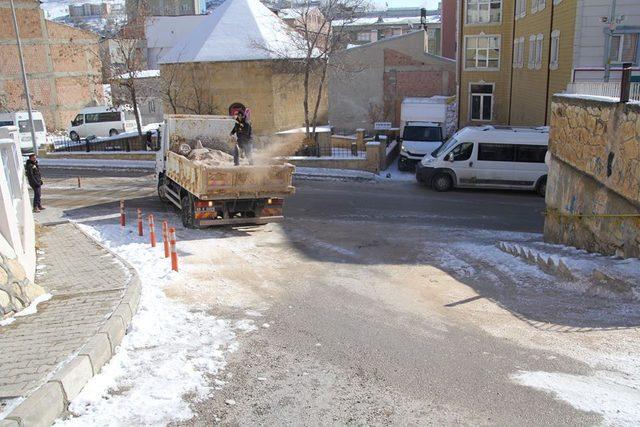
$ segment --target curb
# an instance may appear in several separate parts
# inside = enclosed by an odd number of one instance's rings
[[[62,415],[70,403],[80,392],[89,380],[98,373],[103,366],[111,359],[126,333],[130,325],[132,317],[137,311],[141,293],[141,285],[139,277],[135,269],[126,261],[85,232],[73,222],[69,221],[78,230],[96,244],[120,261],[129,272],[130,276],[129,282],[125,286],[122,298],[107,320],[99,329],[95,335],[89,339],[65,365],[58,369],[48,381],[36,389],[28,396],[4,419],[0,421],[0,427],[49,426]]]

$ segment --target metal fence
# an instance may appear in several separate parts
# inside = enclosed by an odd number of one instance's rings
[[[610,97],[619,99],[621,90],[621,82],[575,82],[569,84],[566,93],[571,94],[577,94]],[[630,83],[630,88],[629,101],[640,101],[640,83]]]
[[[140,136],[136,134],[134,135],[123,135],[106,138],[88,138],[75,141],[66,136],[48,136],[48,143],[52,144],[55,152],[121,152],[144,151],[158,151],[160,146],[157,134],[153,133],[151,136],[147,135]]]

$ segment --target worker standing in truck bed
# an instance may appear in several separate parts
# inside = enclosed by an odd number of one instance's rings
[[[234,164],[238,167],[241,152],[248,159],[250,164],[253,164],[252,155],[252,146],[251,135],[252,131],[251,124],[246,119],[243,111],[239,111],[236,116],[236,123],[230,135],[236,135],[237,139],[237,143],[234,149]]]

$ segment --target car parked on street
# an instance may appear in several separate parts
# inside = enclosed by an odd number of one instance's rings
[[[5,126],[16,126],[18,130],[21,152],[25,154],[33,152],[33,146],[28,111],[16,111],[18,112],[0,113],[0,127]],[[47,132],[45,122],[42,113],[33,110],[32,113],[36,143],[38,147],[47,142]]]
[[[135,117],[132,112],[125,108],[119,107],[113,107],[102,106],[98,107],[91,107],[85,108],[79,112],[71,123],[69,131],[69,136],[74,142],[89,136],[104,137],[118,135],[119,133],[133,131],[136,129],[136,124]]]
[[[416,178],[418,182],[427,184],[437,191],[448,191],[455,187],[466,188],[496,188],[536,190],[541,196],[545,195],[548,169],[545,159],[548,146],[548,127],[512,127],[487,125],[476,127],[467,127],[457,132],[443,145],[429,155],[424,157],[416,169]]]

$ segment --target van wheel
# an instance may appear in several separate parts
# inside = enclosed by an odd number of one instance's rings
[[[543,176],[539,181],[536,187],[536,191],[541,197],[545,197],[546,195],[546,190],[547,176]]]
[[[75,142],[79,141],[80,139],[79,135],[75,131],[71,131],[69,135],[70,139]]]
[[[181,217],[184,228],[195,228],[194,223],[194,206],[193,201],[190,195],[184,195],[181,200]]]
[[[444,173],[440,173],[435,176],[432,180],[432,186],[435,190],[439,192],[443,192],[451,190],[453,186],[453,182],[450,175]]]
[[[111,137],[115,136],[119,134],[118,130],[114,129],[111,129],[109,132],[109,136]]]

